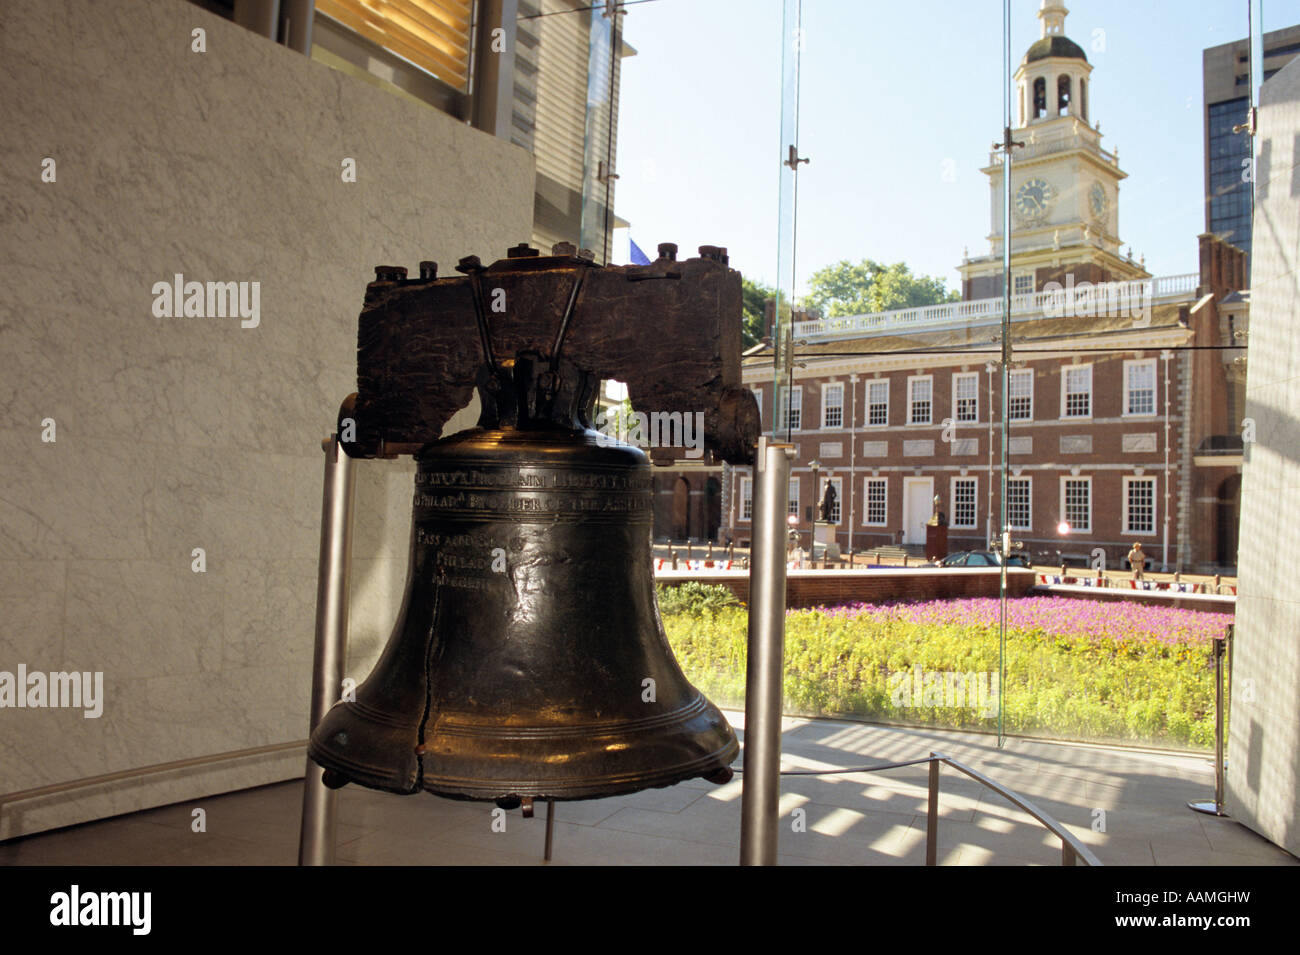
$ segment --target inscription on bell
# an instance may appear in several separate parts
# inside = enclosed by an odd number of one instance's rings
[[[476,494],[435,495],[421,492],[417,492],[414,499],[415,507],[447,509],[466,509],[483,508],[488,504],[483,496]]]
[[[433,579],[434,584],[441,587],[447,587],[460,590],[467,590],[485,592],[490,589],[490,580],[483,578],[456,576],[441,576],[435,575]]]
[[[647,473],[620,474],[612,473],[591,473],[561,470],[547,471],[524,470],[517,468],[494,468],[489,470],[470,468],[456,470],[420,471],[416,477],[416,488],[474,488],[642,491],[652,488],[653,478]]]
[[[480,549],[487,549],[497,545],[496,535],[489,533],[471,533],[443,534],[430,530],[423,526],[416,525],[416,542],[423,546],[468,548],[473,550]]]

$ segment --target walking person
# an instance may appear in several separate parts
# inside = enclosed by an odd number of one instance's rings
[[[1143,579],[1143,573],[1146,556],[1143,551],[1140,542],[1135,542],[1132,547],[1127,556],[1127,560],[1133,573],[1133,580],[1140,583]]]

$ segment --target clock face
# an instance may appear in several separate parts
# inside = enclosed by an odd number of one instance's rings
[[[1047,218],[1056,195],[1055,190],[1049,182],[1039,178],[1031,178],[1022,184],[1015,194],[1014,206],[1021,219],[1031,222],[1038,222]]]
[[[1089,192],[1089,207],[1093,218],[1099,220],[1104,219],[1108,208],[1108,199],[1104,187],[1099,183],[1094,182]]]

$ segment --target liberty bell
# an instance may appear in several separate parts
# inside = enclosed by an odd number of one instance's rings
[[[725,782],[738,751],[736,736],[720,712],[684,677],[667,642],[656,602],[652,565],[653,477],[647,453],[592,429],[601,379],[623,380],[638,411],[663,410],[666,427],[702,411],[704,449],[722,461],[752,463],[759,428],[757,403],[739,381],[741,286],[722,249],[703,247],[700,258],[677,261],[671,244],[649,266],[601,267],[563,243],[548,258],[523,245],[487,268],[474,256],[460,261],[460,276],[438,279],[434,263],[421,263],[419,279],[407,279],[404,268],[380,267],[368,288],[359,326],[358,391],[340,413],[340,442],[353,458],[413,454],[417,462],[406,595],[392,634],[375,668],[349,701],[334,704],[311,735],[309,753],[331,787],[351,782],[403,794],[423,791],[464,800],[583,799],[626,793],[698,777]],[[479,426],[441,438],[444,424],[478,393]],[[680,457],[690,448],[655,447],[656,460]]]

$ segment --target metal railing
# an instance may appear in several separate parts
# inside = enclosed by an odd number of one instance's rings
[[[1200,281],[1199,273],[1186,273],[1125,282],[1085,283],[1010,297],[1013,321],[1023,321],[1038,317],[1125,314],[1138,313],[1153,303],[1192,298]],[[1000,321],[1004,304],[1003,297],[996,297],[875,313],[827,318],[793,323],[793,334],[796,339],[840,337],[905,330],[936,329],[951,325],[967,326]]]
[[[1019,794],[1001,785],[974,769],[950,757],[931,751],[930,757],[869,767],[856,767],[827,770],[784,770],[781,775],[805,775],[812,776],[869,773],[922,764],[929,765],[926,849],[926,866],[937,865],[939,816],[938,812],[940,765],[945,764],[965,774],[999,795],[1029,815],[1061,840],[1061,865],[1066,866],[1083,865],[1100,867],[1104,864],[1071,833],[1049,815]]]
[[[1115,154],[1092,144],[1076,133],[1068,138],[1044,142],[1028,143],[1022,146],[1017,146],[1013,155],[1013,164],[1024,160],[1092,146],[1103,161],[1113,165],[1118,165],[1118,159]],[[989,153],[989,166],[1000,166],[1003,159],[999,150]]]

